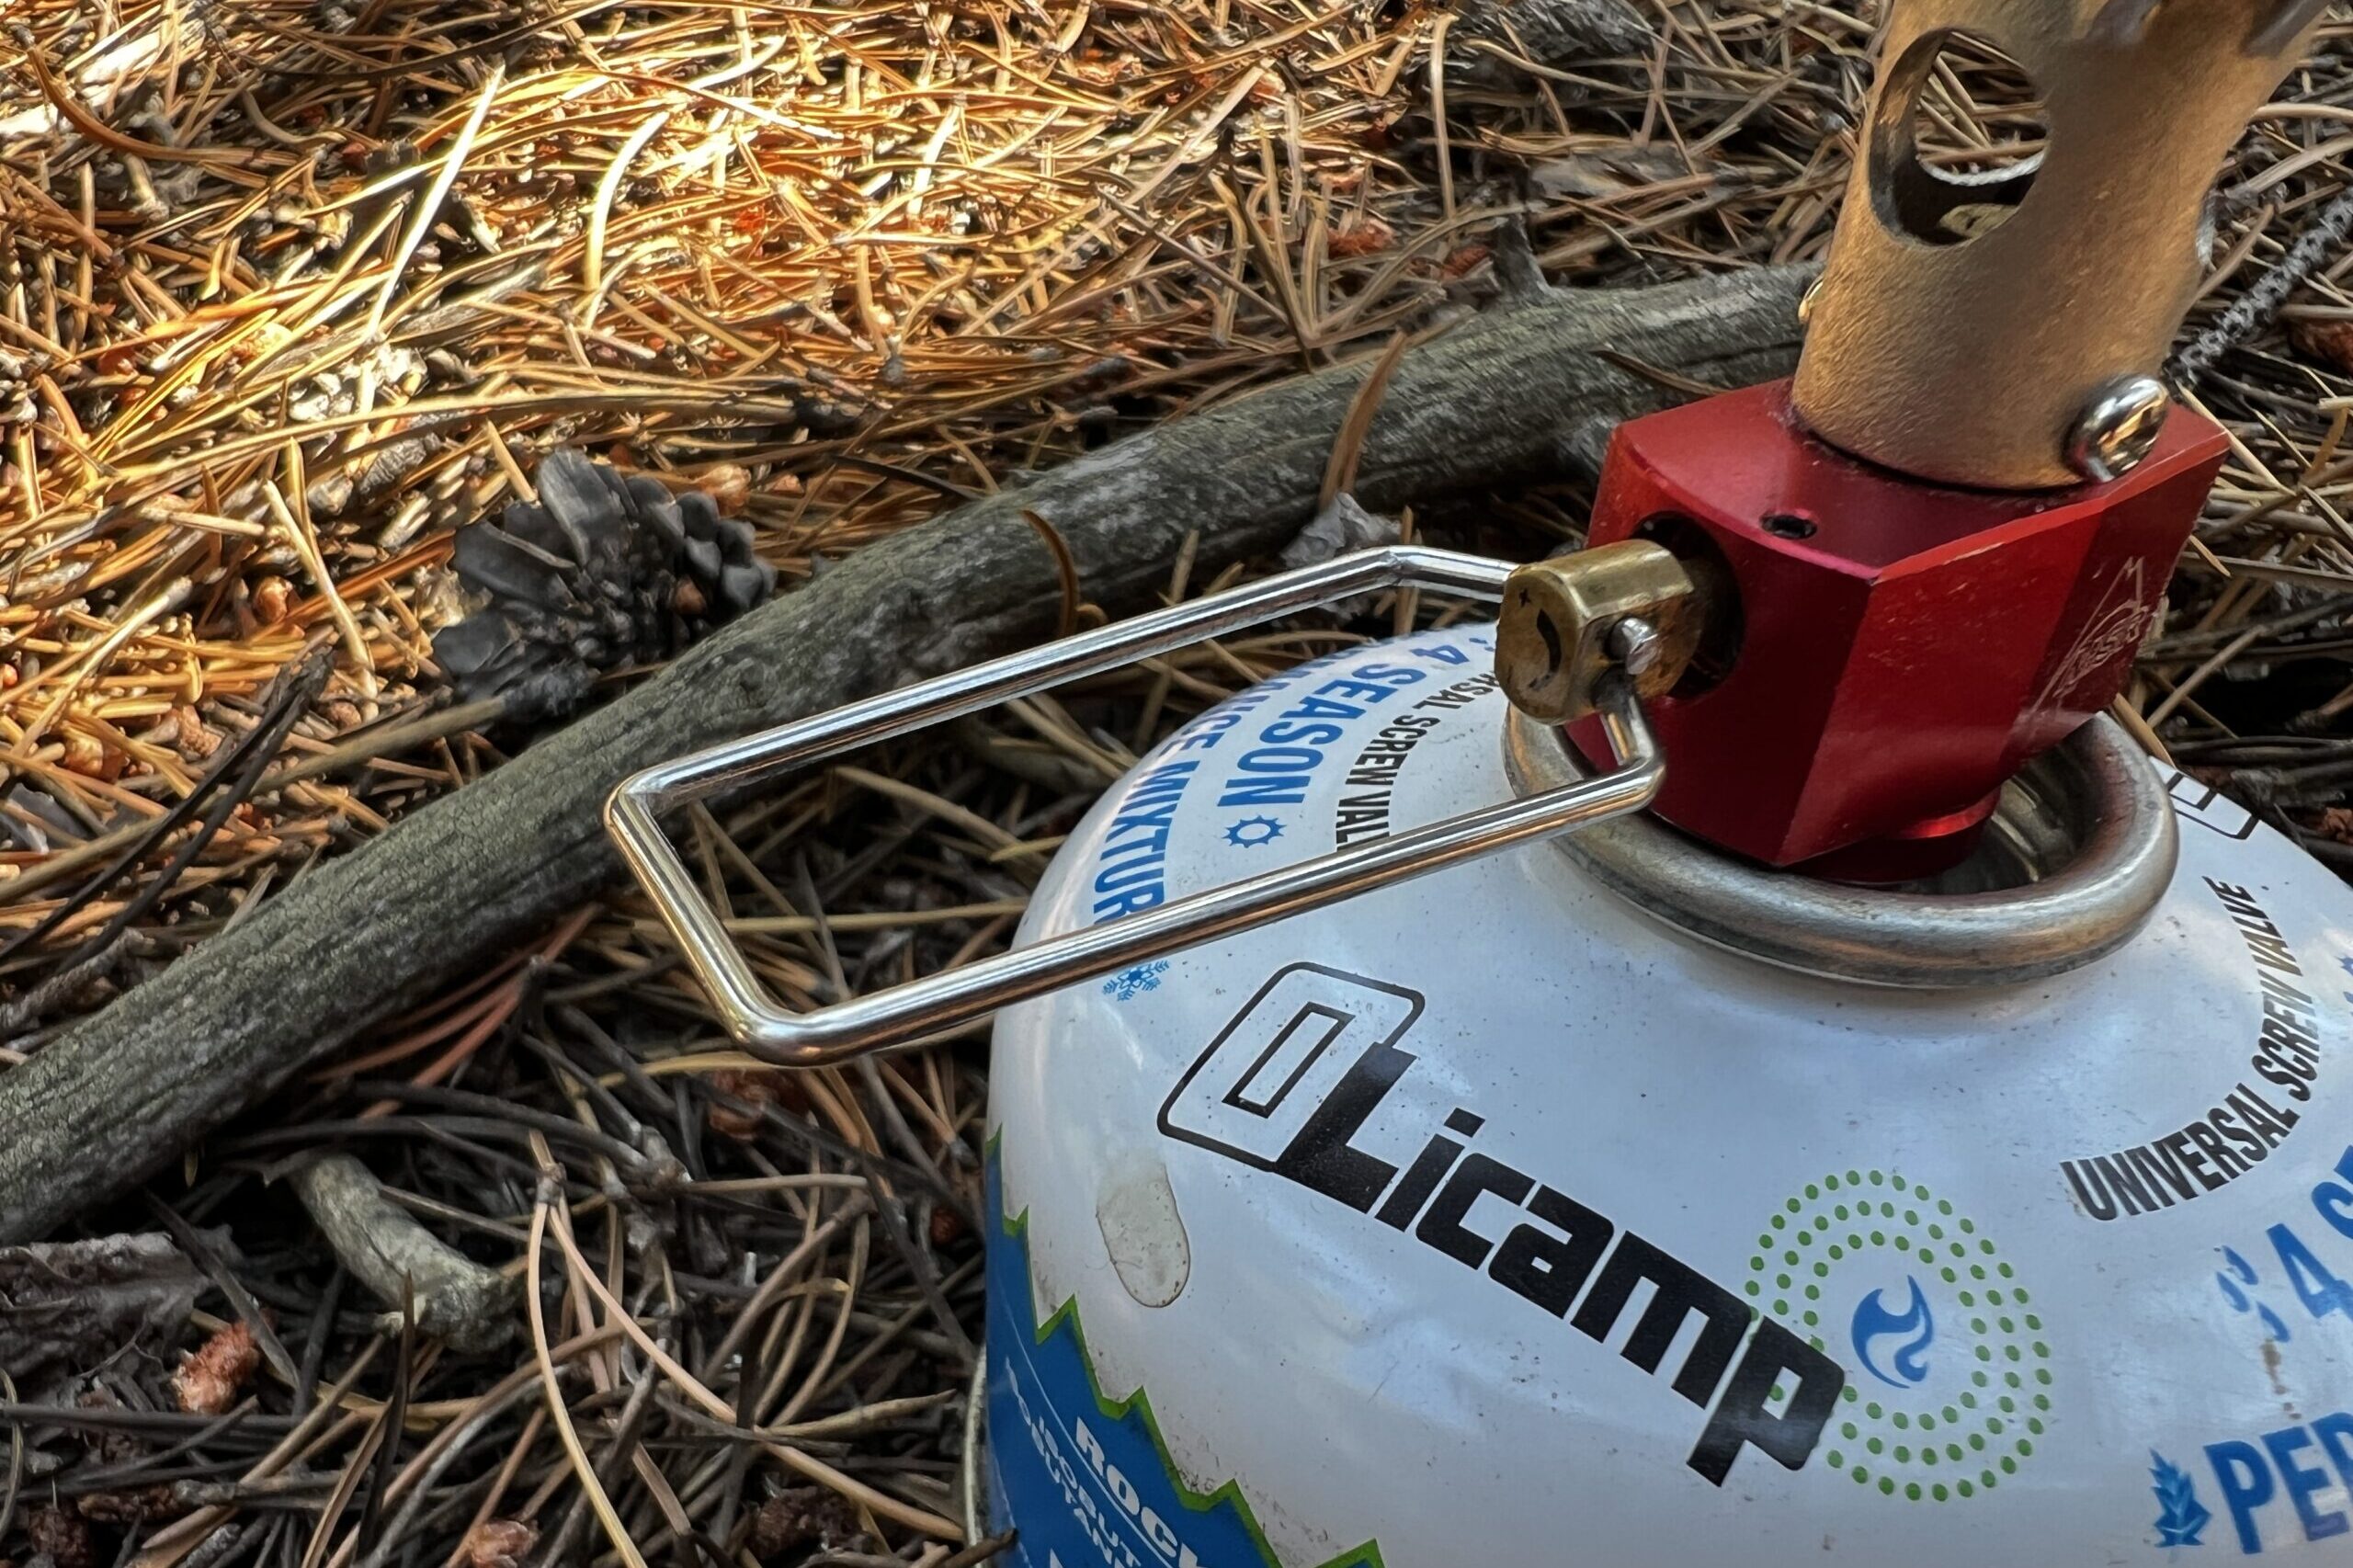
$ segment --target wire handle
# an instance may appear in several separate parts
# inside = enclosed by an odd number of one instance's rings
[[[1458,815],[1376,842],[1333,852],[895,987],[799,1014],[779,1006],[727,933],[659,825],[659,814],[673,807],[1139,661],[1315,608],[1381,590],[1420,588],[1497,600],[1512,568],[1481,556],[1401,545],[1347,555],[995,660],[659,765],[628,778],[608,801],[606,824],[703,984],[730,1035],[752,1053],[782,1066],[820,1066],[909,1042],[1027,998],[1392,884],[1645,808],[1656,796],[1665,771],[1636,697],[1622,673],[1603,676],[1598,707],[1620,766],[1606,774]]]

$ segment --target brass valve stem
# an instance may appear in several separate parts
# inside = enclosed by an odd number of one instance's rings
[[[1693,578],[1671,551],[1645,540],[1627,540],[1523,566],[1513,572],[1506,586],[1496,645],[1496,666],[1502,688],[1514,706],[1540,722],[1563,725],[1596,712],[1602,676],[1621,670],[1643,699],[1663,696],[1679,682],[1699,646],[1705,608]]]

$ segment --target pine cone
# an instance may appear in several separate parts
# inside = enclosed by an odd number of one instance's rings
[[[510,503],[496,522],[484,518],[458,532],[452,562],[461,585],[482,606],[433,637],[434,653],[464,701],[501,697],[510,719],[525,722],[563,716],[581,705],[601,675],[615,668],[668,659],[710,631],[763,602],[774,591],[774,569],[755,558],[749,524],[722,517],[710,496],[696,491],[676,495],[650,475],[627,476],[571,449],[550,453],[537,472],[540,504]]]

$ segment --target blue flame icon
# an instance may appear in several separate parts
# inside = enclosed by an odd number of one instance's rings
[[[1883,1301],[1883,1291],[1874,1290],[1856,1307],[1851,1330],[1854,1346],[1864,1368],[1881,1381],[1897,1388],[1915,1387],[1928,1376],[1926,1354],[1935,1339],[1936,1328],[1927,1301],[1917,1280],[1907,1276],[1909,1304],[1901,1314],[1890,1311]],[[1878,1342],[1892,1338],[1901,1340],[1889,1361],[1893,1376],[1875,1359],[1873,1347]]]

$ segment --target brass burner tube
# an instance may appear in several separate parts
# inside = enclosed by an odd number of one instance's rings
[[[1874,462],[1933,482],[1999,489],[2054,488],[2129,470],[2146,451],[2166,404],[2157,374],[2206,269],[2206,204],[2213,178],[2247,122],[2302,55],[2326,6],[2316,0],[1897,0],[1841,223],[1813,306],[1794,395],[1799,414],[1821,437]],[[2043,96],[2048,143],[2037,160],[1967,179],[1922,160],[1915,131],[1922,95],[1959,34],[2001,51],[2030,76]]]

